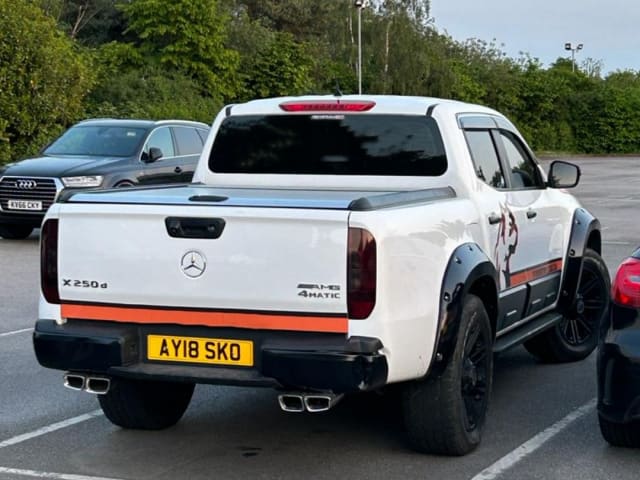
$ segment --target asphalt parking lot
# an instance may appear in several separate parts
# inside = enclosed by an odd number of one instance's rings
[[[496,358],[495,384],[483,443],[474,453],[458,459],[416,454],[406,446],[393,399],[371,394],[347,399],[325,414],[285,414],[278,408],[275,391],[199,385],[184,419],[171,429],[159,432],[124,431],[112,425],[102,416],[95,398],[87,394],[73,392],[62,387],[62,373],[44,369],[37,364],[32,351],[31,330],[37,316],[38,268],[38,232],[26,241],[0,240],[0,479],[48,478],[65,480],[128,479],[315,479],[358,478],[377,479],[581,479],[637,479],[640,471],[640,450],[610,448],[599,434],[595,409],[595,355],[580,363],[560,365],[541,365],[519,347]],[[585,207],[599,217],[603,227],[603,255],[613,275],[616,265],[640,243],[640,223],[635,220],[640,202],[640,157],[617,158],[573,158],[583,169],[581,184],[574,191]]]

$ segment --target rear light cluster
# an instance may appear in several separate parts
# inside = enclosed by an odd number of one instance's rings
[[[307,101],[296,101],[284,102],[279,105],[282,110],[288,112],[333,112],[337,111],[358,112],[368,111],[375,106],[375,102],[358,100],[344,101],[337,100],[333,101],[321,100],[309,100]]]
[[[377,267],[376,250],[376,243],[372,234],[365,229],[355,228],[349,228],[348,235],[347,280],[347,305],[349,318],[356,319],[365,319],[370,315],[375,305],[376,297],[376,271]]]
[[[60,300],[58,284],[58,219],[48,219],[43,225],[41,231],[40,255],[41,277],[41,290],[47,302],[54,304],[59,304]]]
[[[629,307],[640,308],[640,259],[631,257],[622,262],[617,271],[612,287],[611,295],[614,302],[620,305]]]

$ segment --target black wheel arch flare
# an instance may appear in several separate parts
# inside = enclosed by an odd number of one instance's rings
[[[495,334],[498,305],[498,274],[492,262],[476,243],[466,243],[457,247],[450,257],[442,283],[436,340],[429,369],[426,375],[440,375],[450,360],[454,351],[459,329],[459,321],[464,299],[467,294],[472,293],[480,297],[485,305]]]
[[[571,231],[569,243],[565,258],[564,267],[564,276],[562,282],[557,308],[560,313],[566,312],[571,308],[574,303],[582,271],[583,256],[587,247],[601,254],[601,243],[600,222],[586,210],[582,208],[577,208],[574,213],[571,226]]]

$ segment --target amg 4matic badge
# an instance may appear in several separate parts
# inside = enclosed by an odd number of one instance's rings
[[[296,287],[299,289],[298,296],[316,299],[340,299],[340,285],[332,284],[321,284],[301,283]]]
[[[64,288],[65,287],[92,288],[95,289],[107,289],[108,287],[107,282],[101,282],[94,280],[88,280],[66,279],[63,278],[62,280]]]

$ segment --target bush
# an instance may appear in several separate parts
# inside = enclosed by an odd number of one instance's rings
[[[57,28],[54,20],[46,16],[39,8],[24,0],[0,0],[0,106],[0,164],[35,152],[54,135],[83,116],[83,99],[93,84],[94,78],[88,57],[77,50],[72,42]]]

